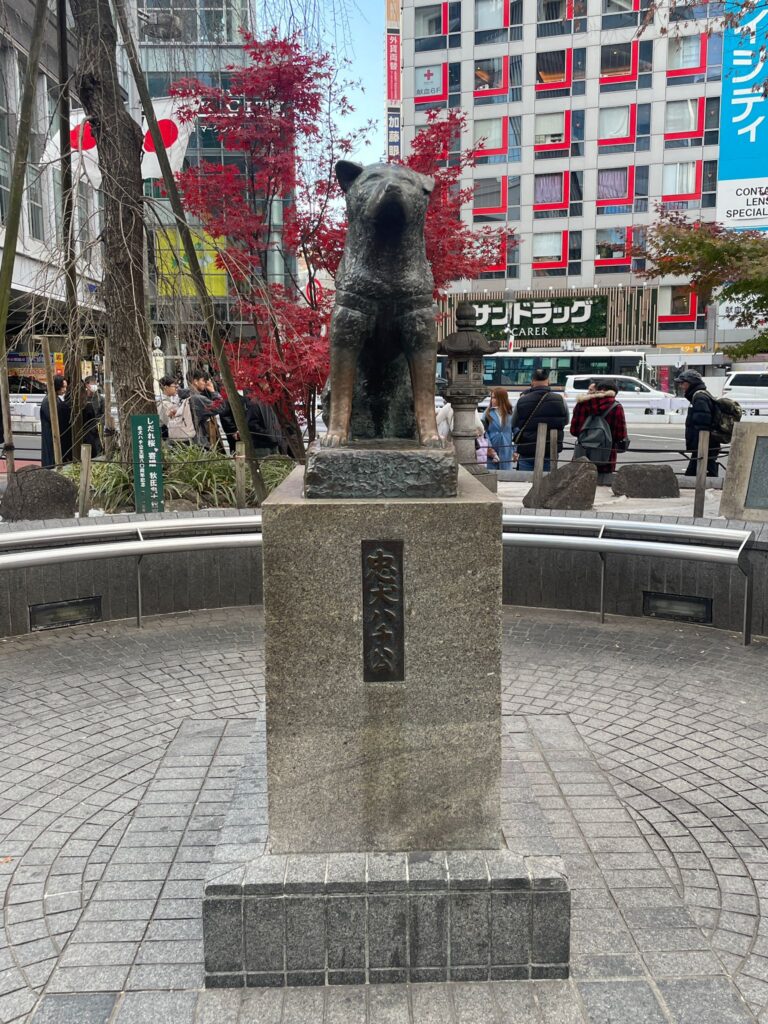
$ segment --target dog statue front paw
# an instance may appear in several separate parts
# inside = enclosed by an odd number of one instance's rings
[[[344,446],[348,443],[348,438],[340,432],[333,431],[329,431],[320,437],[320,446],[326,448],[336,448]]]
[[[437,449],[445,447],[444,439],[442,438],[436,432],[425,435],[421,439],[421,445],[426,448],[433,449]]]

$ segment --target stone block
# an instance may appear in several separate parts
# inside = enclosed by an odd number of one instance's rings
[[[0,506],[0,513],[5,522],[56,519],[72,519],[77,508],[78,490],[73,481],[55,471],[35,466],[28,466],[20,468],[9,478]]]
[[[415,441],[400,440],[392,441],[374,441],[356,441],[352,446],[333,449],[320,447],[317,441],[309,447],[305,464],[304,491],[306,497],[312,499],[323,498],[327,499],[438,498],[455,497],[457,493],[457,462],[452,444],[439,450],[420,447]]]
[[[621,466],[612,478],[612,490],[615,495],[631,498],[677,498],[680,494],[679,484],[672,466],[636,463]]]
[[[304,853],[406,850],[492,849],[500,847],[500,786],[501,502],[462,469],[456,498],[356,500],[306,499],[302,493],[302,473],[297,469],[263,504],[267,750],[270,850],[275,853]],[[363,543],[402,544],[402,636],[391,641],[401,649],[403,677],[392,682],[367,682],[363,621]],[[483,624],[479,643],[476,623]]]
[[[768,423],[752,420],[737,423],[734,430],[720,504],[720,515],[732,519],[763,523],[768,522]]]
[[[538,489],[531,488],[522,499],[523,507],[556,510],[592,510],[597,484],[597,470],[595,465],[585,458],[580,458],[554,469],[544,476]]]

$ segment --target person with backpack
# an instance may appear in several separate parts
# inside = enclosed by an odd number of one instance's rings
[[[547,425],[548,431],[544,469],[547,473],[550,469],[549,448],[549,431],[555,429],[558,433],[558,452],[563,450],[563,431],[568,421],[568,412],[563,397],[549,388],[549,371],[545,368],[538,368],[533,372],[530,389],[521,394],[515,408],[512,420],[512,429],[518,455],[518,470],[533,471],[535,458],[538,425],[542,422]]]
[[[178,383],[172,376],[165,376],[158,381],[161,389],[161,398],[158,404],[158,411],[161,423],[161,431],[163,439],[175,444],[190,444],[195,438],[197,431],[188,397],[180,398]]]
[[[714,477],[719,473],[718,459],[720,454],[720,445],[730,443],[734,423],[742,418],[742,410],[739,404],[727,398],[717,399],[707,391],[705,381],[697,371],[685,370],[673,380],[690,404],[685,423],[685,449],[692,454],[685,471],[685,476],[696,476],[699,435],[702,431],[709,431],[710,435],[707,458],[707,476]]]
[[[626,451],[629,445],[624,409],[616,398],[617,390],[614,380],[599,380],[590,385],[587,393],[578,398],[571,420],[570,433],[577,439],[573,459],[586,457],[595,464],[598,472],[598,483],[607,484],[607,477],[616,470],[617,455],[618,451]]]

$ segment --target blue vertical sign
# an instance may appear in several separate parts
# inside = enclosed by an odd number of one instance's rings
[[[723,62],[717,201],[717,220],[728,228],[737,229],[768,230],[768,99],[763,93],[763,86],[768,76],[768,9],[757,4],[754,10],[745,14],[745,4],[728,0],[726,10],[740,19],[740,24],[726,26],[724,33]]]

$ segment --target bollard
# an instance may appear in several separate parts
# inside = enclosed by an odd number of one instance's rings
[[[547,444],[547,426],[545,422],[540,422],[537,427],[537,433],[532,488],[534,496],[538,496],[543,478]]]
[[[693,514],[695,519],[703,517],[706,486],[708,453],[710,434],[708,430],[699,432],[695,487],[694,509]]]
[[[245,443],[241,441],[237,441],[235,451],[235,486],[236,504],[238,508],[246,508],[246,472],[245,449]]]
[[[91,460],[92,452],[91,444],[82,444],[80,451],[80,474],[78,496],[78,514],[79,518],[84,518],[87,514],[90,503],[90,492],[92,469],[92,464]]]
[[[559,456],[558,449],[558,433],[557,429],[551,429],[549,435],[549,447],[550,451],[549,455],[550,461],[550,472],[558,468],[558,460]]]

